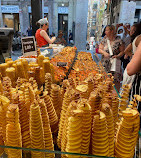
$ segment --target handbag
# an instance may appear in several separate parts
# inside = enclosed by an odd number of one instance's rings
[[[121,69],[121,60],[116,58],[110,58],[111,66],[110,71],[120,73]],[[107,39],[108,48],[109,50],[110,56],[113,56],[113,53],[109,39]]]

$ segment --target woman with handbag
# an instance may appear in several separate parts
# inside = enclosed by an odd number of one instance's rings
[[[105,30],[105,36],[102,40],[99,46],[99,53],[102,54],[102,58],[103,66],[104,66],[106,71],[112,73],[114,77],[114,83],[117,90],[119,91],[120,87],[120,82],[122,78],[121,69],[120,58],[124,53],[124,45],[120,37],[116,36],[115,29],[116,28],[112,25],[108,25]]]

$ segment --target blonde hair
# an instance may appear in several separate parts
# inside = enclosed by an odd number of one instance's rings
[[[115,33],[115,26],[113,25],[107,25],[108,28]]]

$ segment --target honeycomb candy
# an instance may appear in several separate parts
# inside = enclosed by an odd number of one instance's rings
[[[121,120],[117,131],[115,145],[115,155],[118,157],[132,158],[134,156],[135,146],[138,138],[138,134],[140,122],[139,114],[137,110],[129,108],[125,109],[127,110],[122,111],[123,114],[123,118]]]
[[[4,94],[3,93],[3,86],[1,80],[0,81],[0,95]]]
[[[95,115],[93,120],[92,135],[92,153],[93,155],[104,156],[108,156],[109,154],[109,146],[108,131],[106,123],[106,117],[104,113],[102,112],[100,112],[99,115]]]
[[[45,148],[44,137],[43,125],[42,120],[40,109],[40,108],[36,100],[33,100],[35,101],[31,104],[30,109],[30,128],[31,144],[31,148],[39,149],[43,149]],[[46,155],[42,152],[32,151],[31,152],[32,157],[38,157],[42,158]]]
[[[65,121],[66,117],[65,119],[67,111],[68,107],[68,106],[70,103],[74,98],[75,91],[72,89],[67,89],[64,95],[64,99],[63,100],[61,113],[59,125],[59,129],[57,141],[58,147],[61,148],[61,143],[63,132],[64,125]]]
[[[25,74],[25,78],[28,79],[28,68],[29,70],[28,61],[25,59],[23,59],[22,62],[24,69]]]
[[[6,76],[7,76],[11,79],[12,85],[14,88],[15,86],[16,77],[15,72],[15,68],[11,67],[9,68],[7,68],[6,71]]]
[[[3,77],[7,76],[6,75],[6,69],[8,68],[8,64],[7,63],[4,63],[0,64],[0,71]]]
[[[39,104],[41,112],[42,119],[43,125],[44,135],[45,149],[52,150],[54,150],[53,140],[50,126],[48,112],[47,114],[47,109],[46,107],[43,99],[41,99],[37,102],[39,102]],[[54,158],[54,154],[49,153],[45,153],[45,157]]]
[[[45,90],[48,91],[48,95],[52,94],[51,93],[51,87],[52,81],[52,77],[50,73],[46,73],[45,76]]]
[[[105,114],[106,118],[107,126],[108,130],[109,144],[109,155],[110,157],[114,157],[114,134],[115,136],[114,127],[114,122],[113,113],[111,109],[109,104],[105,103],[103,104],[102,105],[102,112]]]
[[[44,95],[40,98],[43,99],[44,99],[47,110],[49,117],[51,129],[52,133],[56,132],[58,129],[58,118],[55,110],[53,104],[49,95],[48,96],[46,91],[42,94]]]
[[[17,61],[19,62],[16,62],[17,70],[17,77],[24,78],[26,78],[25,74],[24,67],[21,61]]]
[[[80,99],[78,102],[78,109],[83,111],[82,120],[82,136],[81,149],[81,153],[84,154],[89,154],[90,136],[91,138],[91,126],[92,122],[91,118],[92,120],[91,115],[91,106],[87,103],[87,99]]]
[[[7,119],[6,132],[6,145],[9,146],[22,147],[21,130],[20,124],[19,121],[19,112],[18,105],[16,104],[10,104],[9,108],[8,106],[7,116],[6,114]],[[22,158],[22,150],[8,149],[7,150],[8,157],[13,158]]]
[[[44,73],[46,74],[47,73],[51,73],[51,69],[50,62],[49,60],[43,60],[43,65]]]
[[[39,55],[38,58],[38,65],[41,67],[43,67],[44,56],[43,55]]]
[[[51,86],[51,99],[55,110],[58,117],[59,119],[60,117],[61,110],[62,106],[62,103],[60,89],[59,85],[53,84]]]

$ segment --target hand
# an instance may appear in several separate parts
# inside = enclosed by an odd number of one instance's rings
[[[126,55],[125,53],[124,59],[127,59],[128,57],[127,53]]]
[[[104,56],[106,58],[110,58],[110,54],[109,53],[105,53]]]
[[[56,37],[52,37],[53,40],[56,40]]]
[[[112,56],[112,58],[119,58],[117,57],[119,56],[116,55]]]

